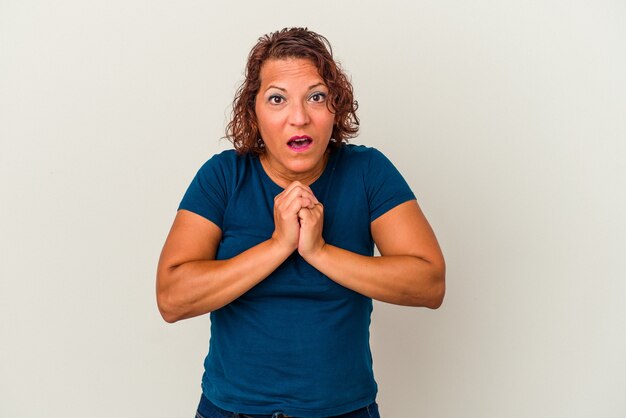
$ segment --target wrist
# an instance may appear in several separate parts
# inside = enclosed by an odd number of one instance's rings
[[[294,252],[297,248],[297,246],[292,246],[285,244],[284,240],[280,240],[274,233],[267,241],[270,248],[268,249],[273,253],[278,254],[286,258]]]
[[[328,246],[325,241],[322,240],[320,244],[314,248],[305,252],[299,250],[300,255],[311,265],[319,270],[318,265],[322,265],[323,261],[328,249]]]

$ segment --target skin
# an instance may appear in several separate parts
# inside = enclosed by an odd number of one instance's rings
[[[372,257],[364,256],[327,244],[322,237],[324,209],[308,186],[322,174],[327,161],[327,148],[335,117],[326,104],[328,89],[312,63],[303,59],[267,60],[261,68],[261,85],[256,100],[255,110],[259,127],[266,149],[261,158],[263,167],[272,180],[284,189],[274,200],[274,233],[267,240],[228,260],[214,260],[222,233],[218,226],[197,214],[183,210],[178,212],[164,246],[157,270],[157,300],[160,312],[167,323],[211,312],[233,301],[270,275],[295,250],[311,265],[339,284],[371,298],[394,304],[438,308],[442,303],[445,291],[445,263],[435,236],[416,201],[404,202],[371,222],[371,233],[382,256]],[[295,152],[286,145],[294,135],[308,135],[313,141],[304,152]]]
[[[255,107],[260,134],[265,146],[266,152],[261,156],[261,161],[268,175],[279,185],[284,188],[296,180],[304,184],[310,184],[322,174],[327,160],[327,150],[334,122],[334,115],[327,106],[328,89],[316,68],[310,61],[301,59],[271,60],[265,62],[261,68],[261,85],[256,98]],[[301,135],[309,136],[312,140],[311,146],[305,152],[295,152],[286,145],[290,138]]]

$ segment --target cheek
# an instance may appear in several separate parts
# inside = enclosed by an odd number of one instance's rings
[[[326,117],[325,124],[329,133],[332,132],[333,128],[335,124],[335,118],[333,114],[331,114]]]
[[[260,111],[257,110],[255,113],[256,113],[256,124],[259,131],[260,132],[265,132],[267,131],[271,124],[267,116],[262,110]]]

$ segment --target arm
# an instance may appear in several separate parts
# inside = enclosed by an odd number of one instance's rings
[[[385,213],[371,223],[372,236],[381,254],[381,257],[370,257],[357,254],[325,243],[321,236],[323,209],[318,205],[313,209],[304,208],[300,212],[302,229],[298,251],[314,267],[339,284],[371,298],[390,303],[411,306],[422,306],[436,309],[441,305],[445,291],[445,263],[434,233],[416,202],[412,200],[399,205]]]
[[[158,307],[163,318],[168,322],[172,322],[204,314],[223,307],[245,293],[272,273],[297,247],[300,227],[298,223],[297,212],[304,207],[313,207],[317,200],[309,190],[298,183],[294,183],[275,198],[274,215],[275,231],[269,239],[228,260],[216,260],[215,257],[222,234],[221,229],[212,222],[197,214],[181,209],[177,214],[162,251],[157,270],[157,281],[156,286]]]
[[[221,230],[213,223],[194,213],[182,210],[177,214],[161,255],[157,271],[157,303],[162,316],[168,323],[204,314],[224,306],[239,297],[265,278],[289,256],[291,251],[283,249],[272,238],[228,260],[215,260],[215,256],[221,236]]]

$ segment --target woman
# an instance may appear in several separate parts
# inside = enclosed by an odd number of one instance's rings
[[[211,312],[211,342],[205,365],[198,417],[378,417],[368,331],[373,299],[400,305],[439,307],[444,296],[444,260],[436,240],[410,189],[393,165],[376,149],[345,144],[359,130],[351,84],[335,62],[327,39],[304,28],[285,29],[260,38],[249,55],[245,79],[234,100],[233,118],[226,130],[236,149],[215,155],[200,169],[183,198],[160,259],[157,276],[157,300],[163,319],[173,322]],[[382,256],[373,257],[374,243]]]

